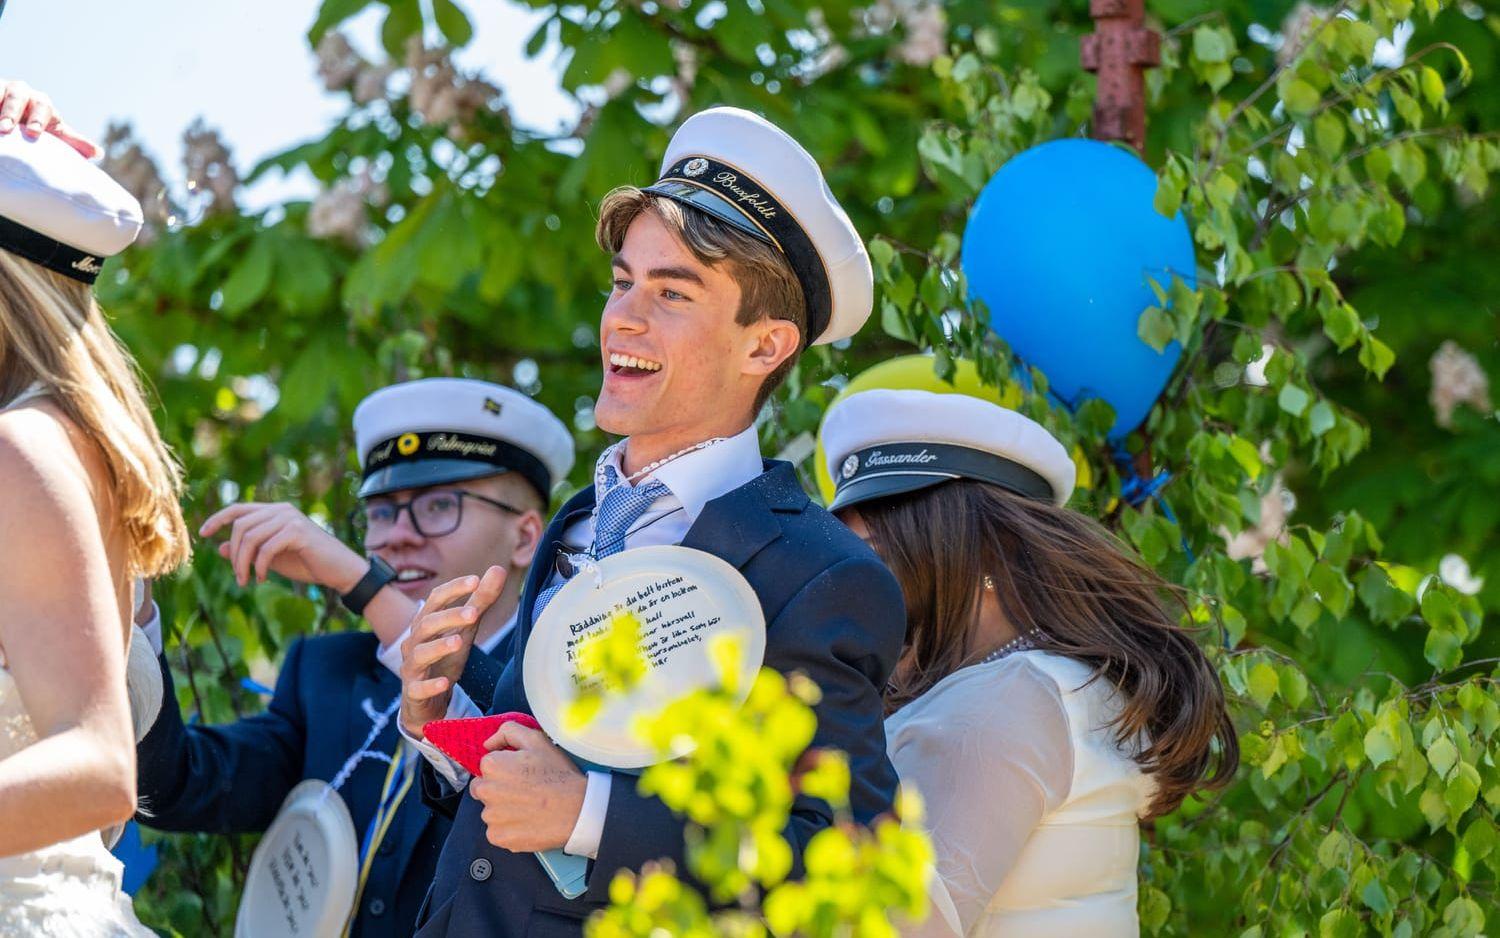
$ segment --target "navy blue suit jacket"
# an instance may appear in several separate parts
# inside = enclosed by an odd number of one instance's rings
[[[400,681],[376,660],[378,640],[368,632],[344,632],[304,638],[289,646],[272,700],[265,712],[225,726],[184,725],[177,705],[170,673],[162,661],[166,690],[161,715],[138,747],[138,795],[146,812],[136,817],[141,824],[163,831],[218,833],[259,832],[269,827],[286,795],[305,778],[331,781],[373,727],[364,700],[380,713],[400,693]],[[351,934],[357,938],[404,938],[410,936],[449,826],[448,818],[435,815],[421,800],[420,785],[413,784],[374,859]],[[367,758],[359,763],[340,792],[351,813],[357,836],[363,835],[376,809],[388,764]],[[394,752],[398,737],[397,720],[393,717],[373,744],[382,752]]]
[[[707,504],[681,543],[719,556],[740,570],[760,598],[767,624],[766,665],[784,673],[801,671],[823,690],[814,745],[847,752],[852,776],[851,807],[857,820],[867,821],[890,808],[897,780],[886,753],[880,695],[900,651],[906,622],[899,585],[871,550],[804,493],[790,464],[769,461],[762,476]],[[436,797],[447,788],[424,766],[424,786],[439,810],[455,810],[454,824],[440,857],[431,894],[419,920],[418,938],[485,936],[579,936],[587,916],[607,903],[609,883],[618,869],[638,869],[649,860],[670,857],[684,871],[684,823],[658,800],[638,794],[634,776],[615,774],[597,859],[591,866],[586,893],[575,900],[564,900],[533,854],[514,854],[488,843],[479,803],[466,793]],[[591,487],[572,499],[551,522],[524,588],[511,656],[499,674],[489,712],[529,711],[521,676],[521,658],[530,629],[533,604],[550,571],[562,532],[594,507]],[[835,821],[830,807],[819,799],[798,796],[787,833],[800,869],[801,852],[811,837]]]

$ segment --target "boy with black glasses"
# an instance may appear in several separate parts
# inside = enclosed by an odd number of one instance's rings
[[[162,713],[138,748],[138,792],[146,811],[137,820],[158,830],[216,833],[264,831],[291,789],[305,779],[333,780],[373,727],[372,718],[399,696],[400,639],[420,602],[436,584],[498,565],[512,572],[512,585],[479,623],[476,645],[494,653],[510,633],[524,577],[539,544],[552,485],[566,476],[574,459],[571,433],[548,409],[512,389],[480,381],[438,378],[389,386],[365,398],[353,417],[363,476],[353,522],[365,553],[356,552],[290,504],[239,503],[210,516],[199,532],[206,537],[230,531],[217,550],[232,563],[241,586],[274,573],[336,591],[350,610],[366,618],[373,632],[332,633],[299,639],[288,651],[268,710],[226,726],[184,726],[163,660],[167,690]],[[360,835],[380,817],[394,815],[381,838],[362,838],[369,861],[353,910],[351,936],[409,936],[450,824],[421,804],[418,786],[381,811],[383,780],[391,764],[368,758],[355,766],[339,790]],[[390,720],[369,748],[396,757],[395,779],[415,771],[417,760]],[[489,655],[473,655],[469,672],[482,675]],[[146,629],[160,653],[160,627]]]

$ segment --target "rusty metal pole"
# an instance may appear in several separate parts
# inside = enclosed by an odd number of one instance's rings
[[[1082,68],[1098,74],[1098,84],[1090,132],[1094,139],[1126,142],[1144,155],[1145,131],[1145,103],[1144,70],[1160,64],[1160,34],[1144,25],[1144,0],[1090,0],[1090,13],[1096,24],[1096,32],[1082,37],[1080,55]]]

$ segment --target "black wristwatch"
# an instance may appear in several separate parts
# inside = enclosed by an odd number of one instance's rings
[[[396,579],[397,575],[393,568],[378,556],[371,556],[370,561],[370,568],[357,584],[348,592],[340,596],[342,604],[356,616],[362,615],[367,605],[382,588]]]

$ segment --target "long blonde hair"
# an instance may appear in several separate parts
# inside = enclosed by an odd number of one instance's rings
[[[42,385],[51,399],[99,449],[111,483],[111,509],[126,535],[128,575],[154,577],[173,571],[188,559],[191,546],[179,503],[183,488],[182,470],[162,440],[151,417],[133,359],[106,322],[89,287],[0,250],[0,406],[12,400],[34,383]]]

